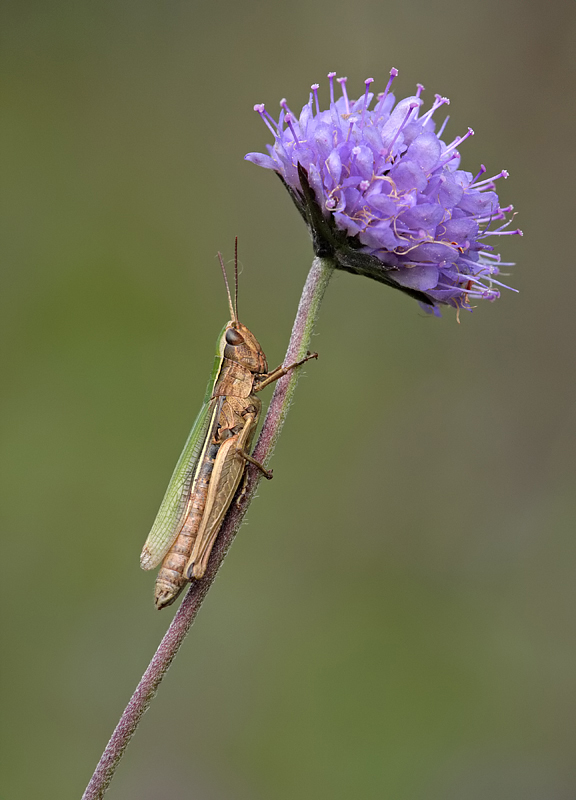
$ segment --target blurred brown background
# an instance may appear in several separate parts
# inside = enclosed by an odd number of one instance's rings
[[[1,379],[3,658],[4,798],[79,798],[122,710],[173,614],[152,607],[153,575],[140,572],[137,558],[205,389],[217,334],[228,315],[216,251],[231,259],[235,234],[241,239],[240,316],[262,341],[271,365],[280,362],[312,254],[307,234],[278,179],[242,159],[271,140],[252,105],[264,101],[272,112],[283,95],[299,110],[316,80],[326,102],[328,70],[349,76],[350,95],[360,96],[366,76],[382,91],[392,66],[399,68],[396,97],[412,94],[416,82],[451,98],[449,139],[472,126],[477,135],[462,148],[464,169],[510,170],[511,178],[498,186],[503,203],[514,202],[525,237],[502,240],[503,256],[517,262],[510,282],[521,290],[456,321],[449,309],[441,321],[426,317],[412,300],[369,281],[339,273],[329,287],[315,341],[321,359],[308,367],[273,464],[276,478],[262,489],[195,626],[128,751],[109,792],[110,800],[350,798],[408,800],[559,800],[576,797],[576,560],[574,478],[574,126],[576,7],[568,2],[301,2],[24,2],[3,3],[3,248],[0,303]]]

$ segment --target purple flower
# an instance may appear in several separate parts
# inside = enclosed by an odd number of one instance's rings
[[[506,230],[513,217],[496,228],[493,224],[506,218],[513,206],[501,209],[494,181],[509,174],[505,170],[491,178],[480,180],[486,169],[483,165],[476,176],[459,169],[460,157],[457,148],[474,132],[470,129],[447,145],[441,138],[448,120],[447,116],[437,133],[434,114],[450,101],[438,95],[429,110],[422,111],[422,87],[419,83],[416,94],[397,102],[389,90],[398,71],[392,68],[386,90],[378,96],[372,110],[373,93],[369,89],[373,79],[365,80],[366,91],[356,102],[348,99],[345,77],[337,79],[343,96],[334,100],[334,73],[330,73],[330,109],[321,112],[318,97],[318,84],[314,84],[308,101],[298,118],[282,99],[278,123],[268,114],[263,104],[254,106],[274,136],[274,144],[267,146],[269,155],[249,152],[245,159],[278,173],[310,230],[316,255],[332,257],[339,268],[373,278],[412,295],[438,316],[438,303],[469,309],[476,298],[497,299],[502,284],[496,278],[503,263],[488,242],[489,237],[522,233]]]

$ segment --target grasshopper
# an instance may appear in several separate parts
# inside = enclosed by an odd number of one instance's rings
[[[271,479],[273,474],[249,454],[261,410],[261,401],[256,395],[268,385],[317,355],[309,353],[301,360],[268,372],[266,357],[259,343],[249,329],[238,320],[238,268],[236,241],[235,256],[235,302],[233,306],[222,254],[218,255],[224,278],[231,318],[219,334],[215,360],[203,403],[174,471],[152,528],[142,551],[140,562],[142,569],[149,570],[161,563],[155,586],[155,606],[161,609],[173,603],[187,582],[203,578],[214,542],[244,474],[248,462],[254,464],[266,478]]]

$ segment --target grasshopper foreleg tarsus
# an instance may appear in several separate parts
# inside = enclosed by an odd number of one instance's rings
[[[307,355],[303,358],[293,363],[286,366],[281,365],[266,376],[261,382],[254,386],[254,392],[258,392],[267,386],[285,375],[292,370],[302,365],[312,359],[318,359],[318,353],[311,353],[308,351]]]
[[[285,368],[286,372],[290,370],[303,364],[312,359],[318,359],[318,352],[313,352],[307,351],[307,355],[303,358]]]

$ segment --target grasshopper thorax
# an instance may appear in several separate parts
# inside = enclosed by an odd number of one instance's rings
[[[249,329],[241,323],[235,320],[228,323],[223,334],[221,342],[221,352],[224,358],[238,364],[255,374],[266,374],[268,370],[266,357],[258,341]]]

